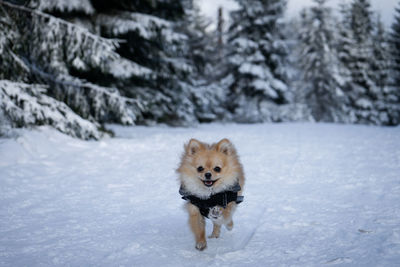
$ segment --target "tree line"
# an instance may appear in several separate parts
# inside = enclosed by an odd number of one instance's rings
[[[388,29],[384,26],[378,14],[374,13],[368,0],[356,0],[341,5],[339,15],[326,5],[325,0],[315,0],[312,7],[302,10],[298,17],[290,21],[284,19],[286,0],[236,0],[240,8],[230,13],[229,26],[219,10],[216,30],[210,30],[210,21],[202,15],[198,6],[191,0],[112,1],[100,0],[0,0],[0,133],[5,134],[10,128],[49,125],[63,132],[82,139],[99,138],[108,132],[103,125],[108,123],[152,125],[160,123],[176,126],[189,126],[197,123],[219,121],[249,123],[262,122],[313,121],[383,125],[399,125],[400,119],[400,4],[396,9],[394,24]]]

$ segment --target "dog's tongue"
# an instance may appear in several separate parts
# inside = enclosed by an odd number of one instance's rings
[[[211,186],[213,183],[213,181],[204,181],[204,184],[207,186]]]

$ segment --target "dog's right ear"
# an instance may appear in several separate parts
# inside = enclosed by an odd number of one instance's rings
[[[203,144],[199,141],[195,139],[191,139],[185,147],[186,151],[187,154],[192,156],[193,155],[197,153],[203,146]]]
[[[218,151],[223,153],[227,155],[231,155],[235,153],[235,148],[234,150],[233,144],[227,139],[225,138],[221,140],[215,145],[215,149]]]

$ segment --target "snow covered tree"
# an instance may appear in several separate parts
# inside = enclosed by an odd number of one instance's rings
[[[25,1],[0,1],[0,39],[1,61],[0,78],[28,84],[43,84],[46,89],[30,96],[37,97],[42,94],[67,104],[73,112],[101,128],[101,123],[114,122],[126,124],[163,122],[175,125],[197,122],[192,101],[193,87],[190,83],[193,67],[187,57],[189,48],[187,42],[188,38],[179,25],[185,14],[185,9],[191,5],[191,0],[171,1],[148,1],[56,0],[29,0]],[[4,111],[5,117],[14,118]],[[23,5],[10,4],[17,2]],[[91,136],[101,136],[97,133]],[[8,95],[3,97],[11,99]]]
[[[391,26],[390,39],[392,64],[392,69],[393,73],[392,74],[394,78],[394,83],[398,85],[399,89],[400,87],[400,1],[398,5],[395,9],[395,15],[393,24]]]
[[[354,38],[354,47],[352,51],[352,60],[350,63],[350,67],[354,82],[359,86],[361,91],[365,91],[372,86],[370,67],[371,45],[372,26],[373,28],[372,19],[372,13],[370,4],[368,0],[354,0],[351,5],[350,14],[350,27],[352,34],[352,38]]]
[[[386,50],[387,48],[384,29],[380,21],[374,22],[370,4],[368,0],[354,0],[351,4],[349,12],[344,14],[344,18],[346,30],[341,31],[349,35],[341,35],[341,39],[346,41],[340,45],[346,45],[346,48],[342,48],[341,59],[342,63],[346,65],[350,73],[351,79],[347,83],[344,90],[349,99],[349,117],[351,122],[370,124],[391,124],[391,115],[386,104],[389,98],[387,83],[388,71]]]
[[[113,41],[100,38],[80,27],[39,11],[1,1],[0,10],[1,24],[6,30],[0,32],[2,47],[1,60],[3,67],[0,72],[0,78],[30,84],[34,83],[47,84],[49,88],[45,91],[41,90],[30,96],[39,98],[41,93],[55,99],[54,103],[60,101],[64,102],[76,113],[92,122],[117,121],[123,123],[132,123],[135,116],[136,103],[120,96],[117,90],[96,85],[72,75],[73,71],[97,68],[104,73],[113,74],[113,66],[121,64],[122,60],[114,51],[117,44]],[[81,124],[81,128],[75,127],[75,136],[86,138],[101,136],[97,127],[84,128],[88,124]],[[3,104],[3,112],[6,118],[11,120],[15,117]],[[11,91],[2,90],[2,99],[16,99],[7,94]],[[23,126],[21,120],[17,123],[11,122],[14,126]],[[82,134],[89,131],[93,132],[89,135]],[[64,127],[55,127],[61,131]],[[45,103],[41,101],[37,101],[38,104]],[[50,120],[40,120],[45,123]],[[48,116],[44,112],[43,116]]]
[[[391,25],[391,29],[389,37],[389,41],[390,62],[390,72],[389,85],[387,88],[388,101],[391,108],[390,109],[390,123],[394,125],[400,124],[400,1],[398,5],[395,9],[395,15],[393,24]]]
[[[86,139],[93,138],[97,139],[102,137],[97,129],[99,125],[85,120],[73,112],[66,104],[44,94],[49,89],[41,85],[12,82],[5,80],[0,80],[0,115],[7,122],[0,122],[0,124],[8,122],[12,127],[27,127],[37,125],[49,125],[62,132],[78,138]],[[0,128],[0,135],[2,131]]]
[[[374,59],[371,64],[372,71],[373,75],[372,78],[376,86],[380,89],[378,93],[383,93],[383,91],[388,82],[389,70],[389,53],[388,42],[385,29],[380,16],[378,15],[375,22],[372,33],[372,54]]]
[[[373,26],[371,6],[368,0],[355,0],[351,3],[349,17],[350,22],[349,24],[351,35],[353,39],[352,47],[350,51],[350,58],[347,65],[351,74],[351,83],[346,93],[349,96],[351,109],[350,112],[354,122],[361,123],[370,123],[379,124],[379,115],[376,109],[375,103],[378,98],[379,90],[374,83],[372,67],[373,56],[372,47],[372,34]]]
[[[282,33],[283,24],[282,19],[283,13],[286,7],[286,1],[282,0],[259,0],[255,1],[243,0],[238,1],[240,9],[231,13],[232,24],[229,29],[228,38],[230,49],[227,55],[229,62],[229,71],[231,74],[224,79],[230,90],[227,105],[235,120],[241,122],[280,121],[282,119],[279,113],[279,106],[288,102],[288,96],[287,75],[285,66],[288,53],[284,37]]]
[[[303,30],[301,22],[301,16],[297,16],[289,20],[287,25],[284,30],[284,36],[286,37],[288,50],[290,53],[288,57],[288,62],[286,68],[288,75],[288,83],[290,90],[288,101],[289,103],[280,107],[286,106],[286,108],[282,108],[282,118],[286,121],[316,121],[311,114],[310,108],[307,102],[303,82],[303,73],[299,63],[299,33]]]
[[[182,23],[181,27],[183,32],[188,36],[188,58],[194,63],[195,71],[195,77],[200,76],[204,73],[208,63],[207,52],[206,50],[210,49],[210,43],[211,37],[207,30],[211,23],[211,21],[201,14],[201,10],[197,3],[193,3],[191,7],[186,10],[185,19]]]
[[[340,78],[338,55],[336,49],[336,42],[337,38],[335,28],[336,22],[332,15],[331,9],[325,6],[326,0],[314,0],[316,5],[309,10],[304,10],[302,14],[301,27],[299,35],[300,44],[299,45],[299,64],[302,71],[303,87],[306,102],[311,109],[311,113],[316,121],[337,122],[346,122],[346,98],[341,88],[343,80]]]
[[[95,8],[105,11],[96,17],[96,23],[100,28],[100,34],[105,37],[125,40],[117,50],[121,56],[151,71],[151,76],[137,76],[124,82],[120,89],[124,94],[146,104],[139,123],[163,122],[174,125],[190,124],[196,121],[192,104],[190,100],[191,92],[191,87],[189,83],[189,78],[194,68],[187,59],[187,36],[182,30],[179,23],[184,19],[185,13],[184,6],[189,6],[191,1],[163,1],[136,2],[128,1],[113,2],[95,1]]]
[[[392,101],[396,99],[394,87],[390,85],[390,49],[387,35],[385,28],[379,15],[378,15],[374,24],[372,35],[372,51],[373,59],[371,66],[373,75],[372,79],[376,88],[376,92],[377,98],[375,102],[375,108],[379,114],[378,118],[380,122],[376,124],[395,125],[399,123],[400,101]]]
[[[192,100],[195,107],[195,112],[197,119],[201,122],[208,122],[218,120],[225,120],[227,112],[224,103],[226,99],[227,89],[221,83],[220,79],[226,75],[225,37],[225,31],[223,23],[222,8],[218,8],[218,24],[215,30],[209,28],[211,22],[205,18],[195,4],[192,10],[189,10],[185,27],[188,38],[189,46],[189,59],[195,68],[195,72],[191,79],[192,89]]]
[[[346,84],[351,82],[351,73],[348,67],[352,59],[351,58],[352,48],[354,47],[355,43],[351,29],[350,24],[350,7],[346,2],[341,2],[339,7],[339,11],[341,16],[337,26],[338,35],[337,44],[337,48],[336,48],[339,60],[341,64],[341,68],[339,70],[341,77],[345,80]]]

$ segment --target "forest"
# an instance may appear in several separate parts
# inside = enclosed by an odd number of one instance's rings
[[[327,6],[325,0],[315,0],[312,7],[303,9],[298,17],[290,19],[283,18],[288,4],[286,0],[236,0],[240,8],[230,13],[229,19],[216,7],[217,27],[210,31],[210,21],[201,13],[196,1],[188,0],[0,0],[0,135],[7,136],[13,128],[48,125],[68,135],[83,139],[98,139],[105,135],[113,135],[105,124],[190,126],[210,122],[229,122],[246,123],[306,121],[393,126],[400,124],[400,3],[396,7],[394,22],[389,28],[383,24],[379,14],[372,9],[369,0],[353,0],[337,7],[338,12]]]

